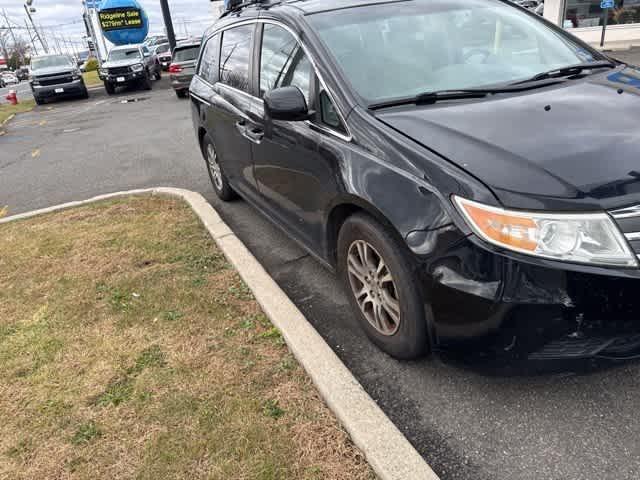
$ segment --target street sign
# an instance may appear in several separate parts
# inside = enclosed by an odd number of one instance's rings
[[[611,8],[615,8],[615,0],[601,0],[600,6],[603,12],[602,29],[601,39],[600,46],[604,47],[606,29],[608,23],[609,11]]]

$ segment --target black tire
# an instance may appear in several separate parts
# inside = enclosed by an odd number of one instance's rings
[[[88,99],[89,97],[89,93],[87,89],[86,90],[86,86],[80,96],[80,98],[84,99]]]
[[[217,155],[215,147],[213,142],[208,135],[205,135],[202,142],[202,153],[213,188],[216,194],[221,200],[226,202],[235,199],[237,195],[230,185],[226,176],[222,168],[222,163]],[[219,170],[219,176],[216,180],[215,170],[209,158],[210,146],[213,150],[213,153],[216,157]]]
[[[44,104],[44,100],[39,97],[34,95],[34,99],[36,104],[38,105],[42,105]]]
[[[187,98],[188,94],[189,93],[185,90],[176,90],[175,92],[177,97],[180,98]]]
[[[142,86],[144,90],[152,90],[153,87],[150,75],[151,74],[147,71],[143,79],[142,80]]]
[[[406,247],[390,233],[388,229],[368,215],[359,213],[347,218],[339,233],[337,249],[338,255],[338,272],[355,315],[361,327],[373,343],[390,355],[398,359],[416,359],[429,353],[431,348],[428,325],[432,315],[429,306],[425,307],[425,302]],[[350,249],[352,253],[358,252],[357,245],[364,241],[369,247],[368,253],[375,265],[375,257],[383,261],[392,278],[392,282],[379,284],[377,290],[370,294],[364,294],[369,298],[377,296],[377,302],[391,291],[399,306],[399,320],[393,328],[388,327],[385,335],[369,321],[359,306],[354,290],[365,283],[352,288],[352,283],[357,284],[356,277],[349,274],[347,265]],[[366,302],[366,310],[373,307],[374,303]],[[393,318],[384,311],[385,319]],[[371,276],[372,269],[366,273]]]
[[[115,92],[115,86],[111,83],[107,81],[104,81],[104,84],[106,92],[109,95],[113,95]]]
[[[158,81],[162,79],[162,71],[160,67],[158,67],[155,74],[155,80]]]

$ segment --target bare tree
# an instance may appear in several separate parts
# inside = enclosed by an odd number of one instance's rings
[[[9,52],[7,47],[7,43],[9,34],[9,30],[2,27],[0,27],[0,47],[2,51],[3,56],[6,62],[8,62],[10,57],[9,56]]]

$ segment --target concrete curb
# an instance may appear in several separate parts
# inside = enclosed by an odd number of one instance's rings
[[[381,480],[438,480],[437,476],[404,436],[382,411],[318,333],[221,218],[209,203],[198,193],[182,189],[161,187],[127,191],[97,196],[84,201],[76,201],[0,219],[1,224],[113,198],[141,194],[155,194],[179,197],[186,201],[201,220],[227,258],[237,270],[270,320],[281,332],[289,348],[311,378],[325,401],[344,427],[357,447],[363,452],[370,465]]]
[[[0,137],[6,135],[6,130],[5,132],[4,128],[16,115],[14,114],[12,114],[2,122],[0,122]]]
[[[0,124],[0,128],[3,127],[17,115],[14,114],[12,114],[2,122]]]

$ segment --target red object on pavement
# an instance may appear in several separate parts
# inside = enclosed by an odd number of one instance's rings
[[[8,94],[7,94],[5,98],[13,105],[19,104],[18,103],[17,95],[15,90],[10,90]]]
[[[171,64],[169,68],[169,73],[178,73],[182,72],[183,68],[179,65],[175,64]]]

